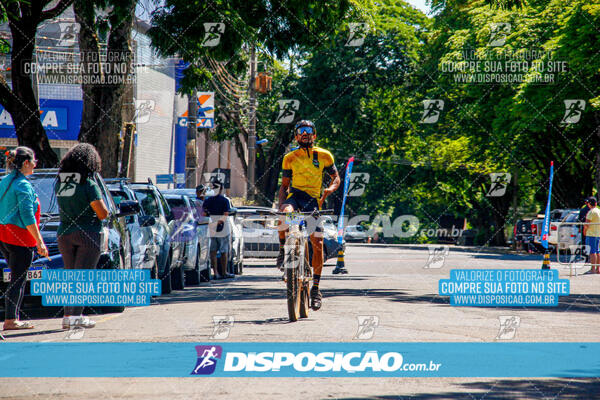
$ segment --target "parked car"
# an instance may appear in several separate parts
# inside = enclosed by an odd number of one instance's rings
[[[199,216],[196,206],[196,200],[190,199],[187,195],[169,194],[165,194],[164,196],[170,206],[176,222],[173,237],[174,245],[180,246],[180,261],[183,266],[185,273],[186,283],[195,285],[202,281],[210,281],[211,277],[209,253],[209,244],[210,246],[208,231],[209,217]]]
[[[514,224],[513,235],[513,243],[514,247],[518,250],[523,249],[528,250],[529,246],[533,239],[531,224],[532,220],[530,219],[520,219]]]
[[[558,227],[561,221],[562,221],[568,216],[573,213],[577,213],[578,215],[579,210],[571,209],[557,209],[551,211],[550,216],[550,223],[548,235],[548,243],[555,247],[558,243]]]
[[[233,274],[243,274],[243,252],[244,244],[241,223],[235,216],[237,209],[232,207],[229,212],[229,218],[228,218],[231,228],[231,232],[230,253],[228,259],[228,265],[227,272]],[[166,194],[175,194],[186,195],[194,200],[198,200],[196,196],[195,189],[185,188],[180,188],[178,189],[172,189],[162,190]],[[213,190],[210,189],[205,192],[206,198],[213,196],[215,194]],[[220,258],[220,253],[218,253],[216,257]]]
[[[565,251],[570,253],[571,246],[580,246],[582,238],[580,225],[576,225],[573,223],[578,223],[579,211],[573,211],[566,216],[557,225],[557,232],[556,236],[558,239],[557,245],[559,251]]]
[[[275,214],[276,210],[265,207],[238,207],[236,217],[241,223],[244,242],[244,247],[243,251],[244,257],[265,258],[273,258],[277,257],[279,249],[278,222],[278,216]]]
[[[102,252],[98,263],[96,267],[100,269],[131,269],[131,243],[125,220],[128,216],[133,215],[140,211],[140,206],[137,201],[123,201],[117,206],[114,202],[112,197],[102,178],[98,173],[92,177],[98,186],[110,214],[102,223],[101,241],[102,245]],[[41,207],[40,230],[49,252],[49,259],[40,257],[36,253],[27,277],[28,280],[41,278],[41,273],[34,272],[46,269],[59,269],[65,267],[57,243],[57,230],[60,222],[58,207],[54,191],[58,170],[54,169],[39,169],[28,177],[40,199]],[[11,280],[5,259],[0,259],[0,267],[3,271],[0,289],[3,293]],[[124,307],[101,307],[102,311],[122,312]],[[26,294],[29,294],[29,285],[26,285]]]
[[[156,276],[158,268],[157,260],[158,252],[158,247],[155,242],[154,233],[152,227],[156,222],[154,217],[146,214],[140,207],[140,212],[125,218],[131,243],[131,260],[132,268],[139,269],[146,269],[150,270],[152,275]],[[124,200],[137,202],[135,195],[129,184],[128,179],[107,179],[106,182],[114,201],[117,206]]]
[[[269,258],[276,258],[279,251],[278,216],[275,209],[264,207],[258,207],[242,206],[237,208],[237,216],[241,221],[244,239],[244,257]],[[330,216],[323,216],[324,234],[324,261],[337,256],[340,246],[337,240],[337,229]]]
[[[150,180],[145,183],[140,182],[136,183],[131,183],[131,187],[145,214],[155,218],[155,224],[152,225],[155,242],[158,247],[158,275],[152,277],[161,279],[162,293],[165,294],[171,293],[172,289],[184,289],[185,283],[184,270],[180,264],[179,246],[175,246],[172,241],[172,236],[175,230],[175,221],[169,205],[166,200],[153,183]]]
[[[367,230],[360,225],[351,225],[347,226],[344,232],[344,239],[348,242],[367,242],[368,240]]]

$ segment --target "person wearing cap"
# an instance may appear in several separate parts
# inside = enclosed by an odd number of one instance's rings
[[[593,274],[600,274],[600,260],[600,211],[597,206],[597,201],[595,197],[588,198],[588,202],[590,209],[586,217],[586,225],[584,225],[584,234],[586,237],[586,245],[590,247],[589,253],[590,257],[591,269],[586,273]]]
[[[578,222],[585,223],[587,214],[590,210],[589,201],[589,197],[584,198],[584,204],[581,208],[579,212],[578,218]],[[589,256],[585,250],[586,242],[586,237],[584,233],[584,227],[585,226],[581,225],[580,230],[581,236],[582,256],[586,258],[586,263],[589,257]]]
[[[231,206],[230,200],[222,194],[223,184],[217,177],[210,180],[213,188],[217,194],[206,199],[203,204],[204,215],[211,217],[212,221],[209,226],[210,244],[210,258],[214,273],[216,279],[234,278],[235,276],[227,272],[227,267],[228,257],[230,250],[230,242],[231,228],[229,225],[228,217]],[[221,255],[219,264],[217,266],[217,251]]]
[[[199,184],[196,188],[196,197],[197,199],[196,206],[199,217],[200,216],[204,215],[204,210],[203,205],[205,198],[207,189],[208,189],[205,185],[201,184]]]

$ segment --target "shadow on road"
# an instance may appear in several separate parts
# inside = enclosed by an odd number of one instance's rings
[[[448,391],[436,393],[426,393],[398,396],[392,395],[361,397],[344,397],[343,400],[377,399],[382,400],[431,400],[454,399],[475,399],[496,400],[519,399],[597,399],[600,391],[600,379],[596,378],[585,379],[581,378],[576,379],[560,378],[558,379],[517,379],[513,380],[507,379],[483,382],[472,382],[460,384],[465,390],[461,391]]]

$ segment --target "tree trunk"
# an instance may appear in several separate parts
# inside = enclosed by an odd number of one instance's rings
[[[34,49],[34,39],[37,27],[37,23],[33,20],[23,20],[18,24],[11,22],[10,27],[13,40],[13,51],[11,55],[11,70],[12,90],[9,96],[13,97],[7,104],[3,104],[11,115],[17,135],[19,145],[29,147],[35,152],[39,167],[53,168],[57,166],[58,157],[51,148],[46,134],[41,122],[38,102],[34,95],[33,84],[30,74],[26,72],[26,68],[32,65]]]
[[[106,177],[116,177],[118,173],[118,167],[120,140],[120,134],[122,126],[122,108],[127,79],[131,79],[133,56],[129,42],[133,25],[133,15],[135,8],[135,1],[127,0],[118,5],[122,12],[113,9],[114,15],[125,16],[121,19],[111,18],[112,25],[110,30],[106,53],[107,61],[105,65],[97,65],[100,58],[100,47],[96,31],[95,16],[92,5],[82,1],[75,2],[74,8],[77,21],[80,25],[79,43],[84,65],[90,68],[98,68],[101,74],[92,74],[97,78],[102,76],[106,79],[104,84],[95,83],[82,85],[84,100],[82,119],[78,141],[90,143],[96,147],[102,159],[102,175]],[[120,70],[122,66],[126,67]]]

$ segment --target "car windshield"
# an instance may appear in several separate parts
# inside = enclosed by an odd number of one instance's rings
[[[48,214],[58,214],[58,207],[54,193],[54,187],[56,179],[56,175],[30,175],[28,178],[32,184],[39,198],[41,205],[41,212]]]
[[[156,198],[154,194],[151,190],[137,189],[134,192],[137,199],[145,213],[156,218],[160,218],[158,206]]]
[[[122,200],[127,200],[127,196],[125,192],[118,190],[110,190],[110,192],[116,205],[118,206]]]
[[[182,219],[186,214],[188,212],[185,201],[181,198],[166,198],[166,200],[169,205],[170,206],[175,219]]]

